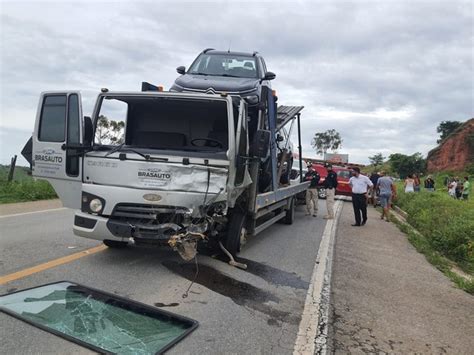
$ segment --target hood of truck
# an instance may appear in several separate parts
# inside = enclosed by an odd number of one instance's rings
[[[190,164],[186,165],[175,163],[167,163],[133,160],[126,160],[122,161],[118,159],[98,157],[86,157],[84,161],[84,183],[133,188],[158,191],[168,191],[193,192],[215,194],[221,191],[225,191],[228,174],[228,169],[226,168]]]
[[[225,92],[231,94],[244,94],[255,90],[259,79],[253,78],[220,77],[218,76],[207,76],[186,74],[176,79],[175,84],[186,90],[205,92],[209,89],[212,89],[216,92]]]

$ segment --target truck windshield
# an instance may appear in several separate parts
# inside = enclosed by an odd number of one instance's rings
[[[228,147],[228,121],[227,102],[218,100],[205,100],[163,97],[149,97],[124,96],[120,97],[105,97],[102,102],[100,111],[95,130],[95,145],[116,146],[120,145],[128,147],[166,150],[215,152],[226,151]]]
[[[237,77],[248,78],[257,78],[256,62],[254,57],[230,55],[206,54],[201,54],[195,61],[190,68],[188,72],[190,74]]]

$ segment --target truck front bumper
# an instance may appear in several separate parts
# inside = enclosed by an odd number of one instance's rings
[[[112,233],[107,224],[111,219],[78,211],[75,214],[73,231],[75,235],[91,239],[100,240],[104,240],[127,241],[131,236],[131,229],[129,226],[130,235],[118,233]]]

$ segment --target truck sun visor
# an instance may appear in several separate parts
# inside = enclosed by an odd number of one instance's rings
[[[10,315],[49,332],[99,352],[104,353],[133,354],[161,354],[186,336],[199,325],[196,321],[124,298],[67,281],[62,281],[0,296],[0,310]]]

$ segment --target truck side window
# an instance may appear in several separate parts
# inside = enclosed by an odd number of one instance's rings
[[[66,108],[66,95],[47,95],[44,99],[40,122],[39,132],[38,137],[39,141],[54,142],[65,142]]]
[[[80,127],[79,106],[79,102],[77,94],[71,94],[68,98],[68,112],[67,135],[67,144],[80,144]],[[72,176],[78,176],[79,172],[79,158],[75,149],[68,149],[66,153],[66,171],[67,175]]]
[[[69,96],[68,115],[68,124],[67,129],[68,133],[67,144],[80,144],[80,129],[79,108],[78,97],[75,93]]]

